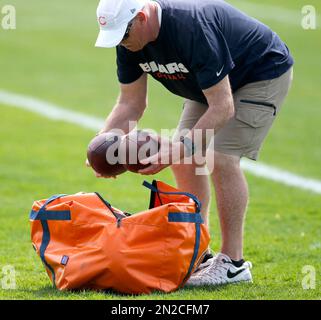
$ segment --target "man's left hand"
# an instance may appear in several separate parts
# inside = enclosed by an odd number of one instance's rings
[[[180,162],[184,155],[184,145],[180,142],[172,142],[167,138],[161,138],[160,145],[161,143],[160,149],[158,153],[148,158],[139,161],[143,164],[150,164],[147,168],[137,171],[143,175],[153,175],[158,173],[164,169],[176,163]]]

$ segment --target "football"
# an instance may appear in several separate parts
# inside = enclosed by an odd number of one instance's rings
[[[134,130],[125,136],[122,141],[122,148],[126,148],[125,157],[126,157],[125,162],[123,159],[122,162],[127,170],[132,172],[136,172],[149,166],[151,164],[141,164],[140,161],[149,157],[159,152],[160,148],[160,144],[158,136],[154,135],[147,131],[143,130]],[[122,156],[124,154],[122,151]]]
[[[89,144],[87,151],[87,158],[92,168],[98,173],[104,176],[116,176],[121,174],[127,171],[125,167],[120,163],[119,158],[119,148],[121,141],[121,136],[113,132],[108,132],[100,134],[94,138],[92,140]]]

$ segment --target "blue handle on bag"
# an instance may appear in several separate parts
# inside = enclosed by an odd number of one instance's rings
[[[149,183],[146,181],[144,181],[142,185],[154,192],[159,193],[167,194],[180,195],[184,195],[190,198],[194,201],[196,205],[196,209],[197,213],[199,213],[201,209],[201,203],[198,198],[194,195],[190,193],[184,192],[165,192],[160,190],[155,186],[154,185]]]
[[[66,196],[66,194],[58,194],[60,195],[55,195],[49,198],[38,211],[34,211],[32,210],[30,214],[30,219],[33,220],[71,220],[71,218],[70,211],[46,211],[46,206],[55,200],[60,198],[64,196]]]

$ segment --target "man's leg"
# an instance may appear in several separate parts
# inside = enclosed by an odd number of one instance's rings
[[[184,164],[172,165],[172,170],[174,174],[178,188],[190,193],[196,195],[202,204],[202,208],[201,213],[205,223],[208,225],[208,216],[210,201],[210,190],[209,177],[206,175],[196,175],[196,169],[202,167],[194,163],[192,164]],[[175,141],[179,141],[182,130],[191,129],[193,128],[200,118],[207,110],[207,106],[203,104],[190,100],[185,100],[183,110],[181,117],[177,130],[173,139]]]
[[[202,205],[201,213],[205,223],[208,227],[208,216],[210,201],[210,187],[209,180],[208,176],[204,175],[200,176],[195,173],[197,166],[193,164],[189,165],[179,164],[181,165],[174,165],[171,167],[175,177],[178,188],[185,191],[193,194],[197,196],[200,201],[201,201]]]
[[[222,234],[222,244],[221,253],[217,254],[212,263],[206,268],[195,274],[188,280],[187,285],[220,285],[225,283],[242,282],[252,282],[251,263],[243,260],[243,227],[248,198],[248,189],[246,181],[240,166],[240,157],[247,157],[253,160],[257,160],[260,149],[278,113],[289,90],[292,80],[292,68],[290,70],[278,78],[249,84],[243,87],[234,93],[235,116],[216,134],[215,139],[214,169],[212,176],[214,184]]]
[[[221,253],[228,255],[233,260],[237,261],[243,259],[243,226],[248,200],[248,188],[246,180],[240,166],[240,158],[235,156],[215,152],[215,159],[214,170],[212,174],[213,183],[215,187],[217,208],[219,215],[222,239]]]
[[[238,90],[234,95],[234,102],[236,113],[235,117],[228,122],[225,127],[221,129],[215,137],[215,143],[214,170],[212,177],[215,188],[217,205],[220,221],[222,236],[222,245],[221,252],[227,255],[232,259],[237,261],[243,258],[243,226],[248,200],[248,188],[246,180],[240,166],[240,160],[242,156],[247,157],[253,160],[257,160],[260,149],[275,119],[288,92],[292,79],[292,70],[290,70],[277,79],[252,83]]]

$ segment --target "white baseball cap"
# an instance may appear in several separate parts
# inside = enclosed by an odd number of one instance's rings
[[[116,46],[120,43],[124,36],[129,22],[133,19],[149,0],[101,0],[98,6],[97,11],[97,18],[100,28],[100,32],[95,45],[97,47],[111,48]]]

